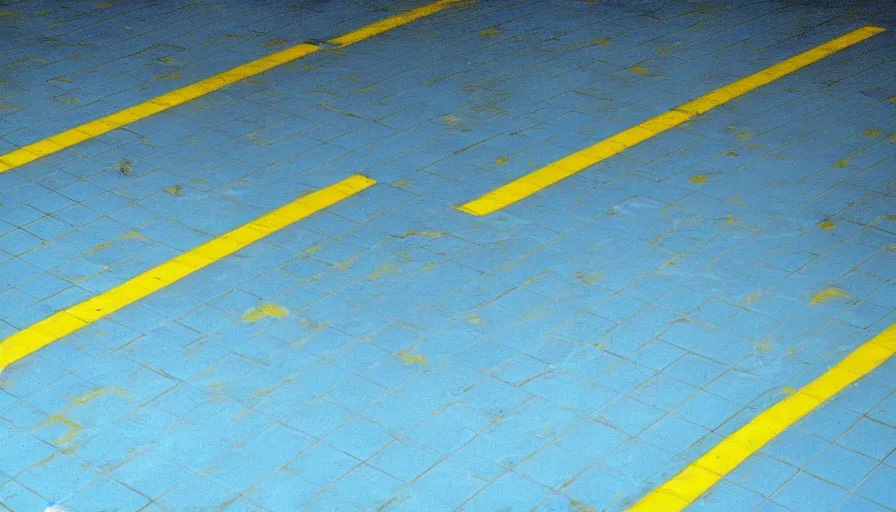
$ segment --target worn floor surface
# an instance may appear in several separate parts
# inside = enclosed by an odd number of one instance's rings
[[[453,207],[693,98],[865,25],[896,29],[896,11],[889,2],[823,2],[466,1],[344,48],[328,48],[0,174],[0,340],[304,195],[359,172],[379,183],[210,265],[17,361],[0,373],[0,509],[28,512],[59,504],[75,511],[244,511],[341,510],[585,511],[624,510],[765,409],[822,373],[896,320],[896,31],[887,30],[671,129],[493,214],[479,217]],[[2,2],[0,9],[0,153],[5,153],[298,43],[331,38],[423,4],[417,0],[255,2],[204,0],[193,2]],[[896,511],[896,361],[889,360],[775,438],[691,505],[693,511]]]

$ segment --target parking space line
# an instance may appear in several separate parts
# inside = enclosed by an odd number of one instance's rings
[[[105,133],[197,98],[219,89],[286,63],[296,60],[321,49],[319,45],[302,43],[255,60],[192,84],[151,99],[139,104],[30,144],[0,156],[0,174],[7,171]],[[463,0],[439,0],[433,3],[378,21],[328,41],[332,45],[344,47],[364,40],[413,21],[440,11]]]
[[[879,33],[884,32],[883,28],[867,26],[851,32],[720,88],[628,129],[519,178],[457,208],[473,215],[485,215],[505,207],[624,150],[685,122],[733,99]]]
[[[332,205],[373,185],[376,181],[360,175],[354,175],[346,179],[304,196],[153,268],[103,293],[57,313],[0,341],[0,371],[8,365],[65,336],[138,300],[259,240],[320,210]]]
[[[791,395],[761,413],[744,426],[728,436],[704,455],[693,462],[674,477],[648,494],[632,507],[628,512],[642,512],[655,511],[674,512],[681,511],[741,463],[782,432],[849,385],[878,367],[896,352],[896,324],[893,325],[859,347],[823,374]]]

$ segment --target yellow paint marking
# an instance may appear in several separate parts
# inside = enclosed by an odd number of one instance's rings
[[[316,45],[303,43],[279,51],[128,108],[15,150],[0,156],[0,173],[4,172],[110,131],[150,116],[281,65],[298,59],[322,49]],[[433,3],[384,19],[330,40],[330,44],[343,47],[359,42],[400,26],[440,11],[463,0],[439,0]],[[177,80],[181,73],[173,72],[157,76],[155,80]]]
[[[811,298],[809,303],[813,305],[824,304],[839,298],[850,298],[849,294],[839,289],[831,287],[833,288],[828,288],[816,294]]]
[[[155,267],[103,293],[55,314],[0,341],[0,370],[46,345],[126,306],[277,231],[361,191],[373,185],[376,181],[359,175],[355,175],[302,197]]]
[[[459,210],[475,215],[486,215],[507,206],[641,142],[679,125],[720,105],[870,37],[885,30],[881,28],[868,26],[849,33],[720,88],[570,155],[515,180],[459,207]]]
[[[707,176],[704,174],[698,174],[700,175],[696,175],[689,178],[689,182],[695,184],[707,183]]]
[[[883,363],[896,352],[896,323],[862,345],[829,370],[808,384],[761,413],[748,423],[724,439],[704,455],[689,465],[677,475],[648,494],[632,507],[628,512],[676,512],[681,511],[737,466],[779,434],[836,394]]]
[[[53,427],[54,425],[61,424],[70,430],[52,442],[57,445],[62,445],[71,441],[83,430],[83,426],[69,419],[65,414],[76,406],[85,404],[102,395],[108,393],[116,393],[128,399],[128,394],[123,389],[115,387],[105,387],[95,389],[87,393],[73,398],[70,404],[64,407],[57,412],[48,415],[48,418],[31,430],[39,430]]]
[[[823,229],[829,230],[835,227],[836,225],[837,224],[833,221],[829,220],[825,220],[818,223],[817,226]]]
[[[428,358],[422,355],[408,354],[404,352],[399,352],[397,355],[406,363],[411,364],[424,365],[428,364]]]
[[[265,303],[249,310],[242,316],[243,320],[250,322],[254,322],[266,317],[283,318],[290,312],[285,308],[276,304],[269,303]]]
[[[400,26],[411,22],[423,17],[439,12],[452,4],[460,2],[462,0],[440,0],[431,4],[416,8],[389,18],[385,19],[362,28],[329,41],[333,45],[346,46],[364,40]]]

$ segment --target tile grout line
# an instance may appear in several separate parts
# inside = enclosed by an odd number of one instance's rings
[[[456,208],[462,211],[479,216],[486,215],[510,205],[614,155],[679,125],[729,101],[884,31],[880,27],[866,26],[829,41],[708,93],[601,141],[591,146],[566,156],[537,170],[516,179]]]
[[[109,290],[56,313],[0,341],[0,370],[43,347],[163,288],[298,221],[353,195],[375,184],[375,180],[359,175],[353,176],[299,198],[220,236],[202,244],[144,272]]]
[[[762,412],[745,425],[726,437],[705,454],[687,466],[676,475],[646,495],[628,510],[632,512],[648,512],[652,511],[677,512],[683,510],[744,461],[788,428],[849,385],[887,361],[896,351],[896,323],[860,346],[824,373],[789,396]]]
[[[317,44],[302,43],[268,55],[130,107],[24,146],[0,156],[0,174],[25,164],[174,107],[273,68],[296,60],[323,49]],[[370,24],[326,42],[340,48],[359,42],[445,9],[464,0],[437,0],[437,1]]]

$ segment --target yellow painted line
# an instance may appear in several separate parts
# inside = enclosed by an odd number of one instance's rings
[[[53,315],[0,341],[0,370],[43,347],[160,289],[170,285],[184,277],[316,212],[370,187],[375,181],[364,176],[354,175],[344,180],[304,196],[227,233],[205,243],[149,270],[103,293]]]
[[[521,177],[457,208],[473,215],[485,215],[505,207],[605,159],[617,154],[624,150],[685,122],[722,104],[881,32],[882,28],[867,26],[849,33],[720,88],[653,118],[552,163],[527,175]]]
[[[859,347],[829,370],[799,390],[758,415],[751,421],[724,439],[704,455],[689,465],[674,477],[648,494],[632,507],[628,512],[676,512],[681,511],[741,463],[786,429],[850,384],[864,376],[883,363],[896,352],[896,323]]]
[[[7,171],[105,133],[197,98],[219,89],[320,50],[320,46],[303,43],[266,56],[120,111],[60,133],[40,141],[27,145],[8,153],[0,155],[0,174]],[[330,40],[329,42],[342,48],[440,11],[463,0],[439,0],[433,3],[401,13]]]

